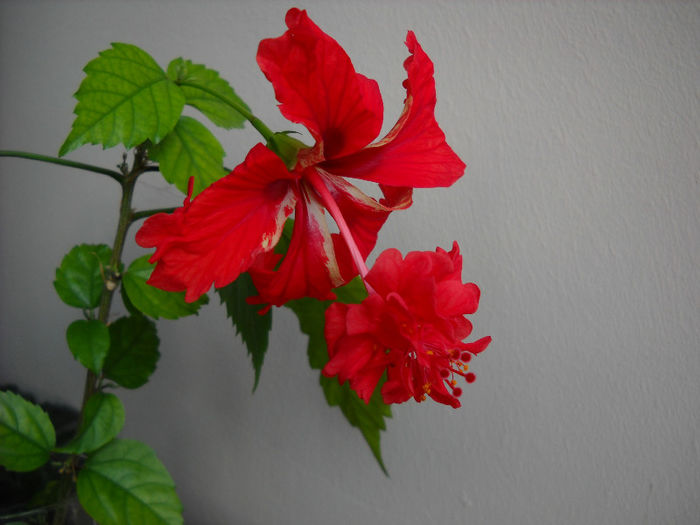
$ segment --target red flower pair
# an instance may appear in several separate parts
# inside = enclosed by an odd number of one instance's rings
[[[453,376],[474,380],[465,363],[488,345],[490,338],[463,344],[472,327],[463,315],[475,312],[480,292],[474,284],[461,284],[461,257],[456,243],[451,252],[411,252],[404,260],[396,249],[384,252],[369,273],[364,261],[376,243],[378,231],[392,211],[411,206],[412,188],[449,186],[463,174],[465,166],[448,145],[434,117],[435,93],[432,63],[410,31],[405,42],[411,54],[404,62],[406,98],[400,119],[384,138],[370,145],[381,129],[383,106],[377,83],[356,72],[346,52],[308,18],[305,11],[291,9],[285,18],[289,29],[280,37],[261,41],[256,61],[274,88],[283,116],[308,128],[316,145],[300,149],[292,169],[262,143],[252,148],[244,162],[191,200],[191,189],[183,207],[170,214],[159,214],[148,219],[135,237],[140,246],[157,248],[150,261],[157,263],[148,283],[167,291],[186,291],[186,301],[194,301],[213,285],[219,289],[235,280],[242,272],[249,271],[259,295],[250,302],[279,305],[306,296],[323,300],[335,298],[332,290],[361,273],[371,292],[361,305],[332,304],[326,314],[326,331],[330,360],[322,373],[347,381],[367,402],[384,372],[388,377],[381,391],[385,403],[431,398],[458,408],[460,391]],[[287,218],[294,213],[294,227],[289,247],[285,255],[274,252]],[[373,199],[348,182],[347,177],[377,182],[384,198]],[[340,233],[330,233],[325,211],[334,218]]]

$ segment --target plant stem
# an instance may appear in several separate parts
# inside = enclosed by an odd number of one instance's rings
[[[143,218],[149,217],[158,213],[172,213],[178,208],[172,207],[167,208],[162,208],[146,210],[131,213],[130,222],[134,222]]]
[[[128,229],[133,215],[131,207],[136,180],[146,169],[147,158],[145,148],[138,146],[135,151],[133,164],[130,170],[125,162],[122,166],[123,173],[118,179],[122,187],[122,196],[120,204],[118,224],[112,249],[112,254],[109,264],[104,270],[104,283],[98,311],[98,320],[107,326],[114,293],[118,287],[121,276],[121,257]],[[81,424],[84,417],[85,406],[89,398],[98,391],[100,377],[88,369],[86,376],[80,416]],[[62,498],[68,498],[74,482],[70,476],[63,476],[59,493]],[[58,507],[54,516],[53,525],[64,525],[66,517],[66,507]],[[71,470],[76,467],[76,459],[74,455],[71,460]]]
[[[22,158],[61,165],[98,173],[109,176],[121,184],[122,182],[122,174],[116,171],[88,164],[68,160],[55,157],[47,156],[28,152],[7,150],[0,150],[0,157],[9,157]]]
[[[243,105],[238,104],[237,102],[221,96],[219,93],[208,89],[200,85],[189,84],[185,81],[177,82],[178,85],[185,86],[189,86],[203,91],[216,98],[233,109],[251,123],[251,124],[268,142],[274,134],[259,118],[255,117],[249,109]]]
[[[121,264],[121,258],[128,228],[132,221],[132,211],[131,207],[136,179],[145,170],[147,161],[145,149],[140,146],[135,149],[133,168],[124,167],[125,172],[120,181],[122,186],[122,196],[120,206],[118,225],[112,249],[112,256],[108,266],[105,270],[105,281],[100,301],[97,320],[107,325],[113,296],[115,291],[118,287],[121,276],[120,270]],[[88,369],[81,411],[81,416],[87,401],[97,390],[98,377]]]

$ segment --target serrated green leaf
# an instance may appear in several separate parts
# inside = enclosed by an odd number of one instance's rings
[[[146,383],[155,369],[160,355],[158,350],[159,342],[155,324],[144,316],[121,317],[109,326],[111,344],[109,352],[103,365],[103,372],[104,376],[127,388],[137,388]]]
[[[56,451],[67,453],[80,454],[95,451],[115,438],[119,433],[124,425],[125,415],[122,403],[114,394],[98,392],[88,399],[83,412],[83,420],[75,438],[65,446]]]
[[[84,309],[94,308],[98,306],[103,286],[103,271],[108,266],[112,253],[111,248],[103,244],[98,245],[82,244],[72,248],[62,261],[60,266],[56,271],[56,278],[54,285],[56,291],[63,302],[71,306]]]
[[[347,382],[341,385],[336,378],[328,378],[322,375],[319,379],[329,406],[339,406],[344,415],[351,425],[359,428],[362,433],[381,469],[387,476],[388,473],[382,459],[380,441],[380,431],[386,430],[384,418],[391,418],[391,411],[390,406],[384,403],[379,391],[383,382],[380,383],[367,404],[352,390]]]
[[[100,52],[98,57],[90,61],[84,68],[86,75],[75,95],[78,102],[74,111],[76,117],[70,133],[59,152],[60,157],[86,143],[101,144],[105,149],[121,143],[128,149],[150,139],[156,145],[173,129],[184,107],[185,97],[180,88],[168,79],[165,73],[150,55],[135,45],[114,42],[111,48]]]
[[[285,306],[291,309],[297,315],[302,333],[307,334],[309,338],[307,352],[310,368],[319,370],[323,368],[329,359],[324,334],[325,310],[331,302],[322,302],[310,297],[306,297],[300,299],[287,302]]]
[[[225,303],[228,317],[232,319],[237,334],[240,334],[242,339],[246,346],[254,367],[255,377],[253,391],[257,388],[264,359],[268,344],[268,337],[272,324],[272,315],[270,310],[263,314],[259,314],[260,305],[251,305],[246,302],[247,297],[258,295],[249,273],[243,273],[232,283],[222,288],[217,289],[221,303]]]
[[[48,461],[50,452],[56,443],[55,430],[47,414],[38,406],[11,392],[0,392],[0,465],[9,470],[22,472],[34,470]]]
[[[165,180],[173,184],[185,194],[188,190],[188,184],[190,177],[194,177],[193,197],[205,188],[228,173],[223,166],[224,151],[218,140],[214,136],[203,124],[190,117],[182,116],[171,133],[167,135],[163,141],[149,149],[149,157],[159,163],[159,169]]]
[[[185,302],[185,292],[168,292],[152,286],[146,283],[152,273],[154,265],[148,262],[149,256],[147,255],[135,259],[123,275],[122,280],[123,288],[131,304],[142,313],[156,319],[160,317],[168,319],[175,319],[196,314],[201,306],[208,303],[208,296],[202,295],[197,301],[190,303]]]
[[[241,108],[249,113],[249,108],[238,96],[228,82],[220,77],[217,71],[181,58],[176,58],[168,65],[167,72],[169,78],[180,87],[185,96],[187,104],[196,108],[200,111],[216,125],[227,129],[243,127],[246,118],[234,108]]]
[[[350,387],[348,383],[340,385],[336,378],[327,378],[321,374],[320,383],[327,401],[332,406],[338,406],[350,424],[359,429],[383,472],[388,475],[381,455],[380,432],[386,429],[385,418],[391,418],[391,407],[384,403],[379,392],[381,383],[372,395],[369,404],[365,404]],[[308,355],[311,368],[322,369],[329,360],[324,333],[325,321],[325,311],[332,302],[328,301],[323,302],[312,298],[304,298],[288,302],[286,306],[294,311],[299,320],[301,331],[309,336]],[[367,296],[367,292],[360,278],[356,278],[345,286],[334,290],[339,302],[359,303]]]
[[[84,366],[96,374],[99,374],[106,356],[109,350],[110,342],[109,330],[105,324],[97,320],[76,320],[67,327],[66,337],[69,348],[77,360]]]
[[[151,448],[141,442],[130,440],[114,440],[91,455],[78,475],[77,490],[79,500],[84,509],[97,521],[102,525],[140,524],[145,525],[173,525],[183,523],[181,503],[176,493],[173,480]]]

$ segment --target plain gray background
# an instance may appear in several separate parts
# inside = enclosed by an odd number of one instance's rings
[[[370,260],[386,247],[429,250],[459,241],[464,254],[464,278],[482,287],[482,303],[474,320],[476,336],[493,335],[493,345],[473,363],[478,381],[464,389],[463,408],[455,410],[432,403],[398,405],[381,442],[391,478],[383,476],[361,438],[334,408],[328,408],[305,356],[306,341],[287,310],[276,309],[270,347],[257,393],[251,395],[253,376],[247,357],[215,296],[198,317],[159,323],[162,357],[152,381],[142,390],[122,393],[128,420],[122,435],[149,442],[173,475],[184,504],[187,523],[202,524],[592,524],[697,524],[700,520],[700,145],[699,133],[700,7],[699,2],[335,2],[311,0],[299,6],[345,47],[359,72],[378,80],[384,98],[386,130],[402,110],[406,30],[412,29],[436,65],[437,117],[452,146],[468,164],[466,175],[450,189],[418,190],[412,209],[392,215]],[[259,40],[282,34],[288,2],[56,1],[1,1],[0,6],[0,148],[56,154],[69,129],[82,66],[114,40],[138,44],[164,66],[177,55],[215,67],[273,130],[294,129],[277,111],[272,89],[254,62]],[[63,331],[80,313],[60,303],[52,288],[54,269],[71,246],[80,242],[113,242],[119,188],[108,178],[20,160],[0,159],[0,382],[13,381],[40,396],[78,404],[84,375],[67,350]],[[143,177],[135,203],[140,208],[177,205],[183,196],[153,175]],[[259,137],[250,128],[219,133],[230,166],[237,164]],[[120,161],[122,150],[86,146],[67,157],[112,167]],[[144,253],[129,240],[125,261]],[[125,310],[117,303],[114,318]]]

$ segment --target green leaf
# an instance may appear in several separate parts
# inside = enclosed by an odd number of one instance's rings
[[[155,324],[144,316],[121,317],[109,326],[111,345],[103,366],[103,372],[104,376],[127,388],[137,388],[146,383],[154,371],[160,355],[158,350],[159,342]]]
[[[89,398],[85,405],[82,422],[76,437],[65,446],[56,450],[60,452],[79,454],[95,451],[115,438],[119,433],[124,425],[125,415],[122,403],[115,394],[98,392]]]
[[[155,266],[148,262],[149,255],[145,255],[134,260],[122,277],[123,288],[131,304],[144,314],[156,319],[160,317],[168,319],[176,319],[198,313],[199,308],[203,305],[208,303],[208,297],[204,295],[194,302],[190,303],[185,302],[185,292],[168,292],[152,286],[146,283]]]
[[[272,324],[272,315],[270,310],[261,315],[258,311],[261,305],[251,305],[246,302],[247,297],[258,295],[249,273],[243,273],[232,283],[216,290],[220,296],[221,303],[225,303],[228,317],[232,319],[237,334],[241,334],[242,339],[246,346],[255,370],[255,377],[253,391],[257,388],[264,359],[268,344],[268,337]]]
[[[163,141],[149,149],[149,157],[159,163],[160,172],[167,181],[173,184],[185,194],[188,190],[188,184],[190,177],[194,177],[193,197],[212,183],[229,173],[223,166],[224,151],[218,140],[214,136],[203,124],[190,117],[182,116],[171,133],[167,135]]]
[[[94,308],[98,306],[103,287],[103,279],[104,269],[108,267],[112,252],[111,248],[103,244],[98,245],[82,244],[72,248],[62,261],[60,266],[56,271],[56,277],[54,284],[56,291],[63,302],[71,306],[84,309]]]
[[[173,129],[184,107],[185,97],[181,90],[169,80],[162,69],[148,53],[133,45],[121,43],[113,43],[111,48],[100,52],[98,57],[90,61],[84,68],[86,75],[74,97],[79,101],[74,110],[76,117],[71,131],[59,152],[59,157],[87,143],[101,144],[105,149],[122,143],[127,149],[140,144],[148,139],[157,144]]]
[[[182,58],[176,58],[168,65],[167,72],[169,79],[179,85],[186,98],[186,103],[198,109],[217,126],[229,129],[236,127],[242,128],[246,119],[236,108],[249,112],[249,108],[238,96],[228,82],[220,77],[218,72],[200,64],[196,64]]]
[[[96,320],[76,320],[67,327],[66,337],[69,348],[77,360],[84,366],[96,374],[99,374],[106,356],[109,350],[110,343],[109,330],[105,324]]]
[[[114,440],[91,455],[78,475],[77,490],[79,501],[86,511],[101,525],[113,525],[136,524],[149,525],[154,524],[171,525],[183,523],[181,503],[176,493],[174,483],[170,475],[151,449],[141,442],[130,440]]]
[[[50,452],[56,443],[55,430],[47,414],[38,406],[11,392],[0,392],[0,464],[9,470],[22,472],[36,469],[48,461]]]
[[[386,429],[385,418],[391,418],[391,407],[384,403],[379,392],[381,383],[372,395],[369,404],[365,404],[350,387],[348,383],[341,385],[336,378],[327,378],[321,374],[320,381],[324,394],[329,405],[339,407],[350,424],[359,429],[383,472],[388,475],[381,455],[380,432]],[[294,311],[299,320],[301,331],[309,336],[308,355],[311,368],[322,369],[329,359],[324,333],[325,321],[325,311],[332,302],[328,301],[323,302],[312,298],[304,298],[288,302],[286,306]],[[360,303],[368,294],[361,279],[356,278],[345,286],[334,290],[339,302],[352,303]]]
[[[285,305],[293,311],[298,316],[301,331],[309,336],[307,351],[310,365],[312,369],[322,369],[329,360],[324,333],[325,319],[325,311],[331,302],[322,302],[310,297],[305,297],[300,299],[287,302]]]
[[[359,428],[362,433],[381,469],[388,476],[388,473],[382,459],[380,441],[380,431],[386,430],[386,425],[384,419],[392,417],[390,406],[384,403],[379,391],[384,381],[381,381],[371,398],[368,405],[352,390],[347,382],[341,385],[336,378],[328,378],[322,375],[320,381],[327,401],[330,406],[339,406],[344,415],[351,425]]]

